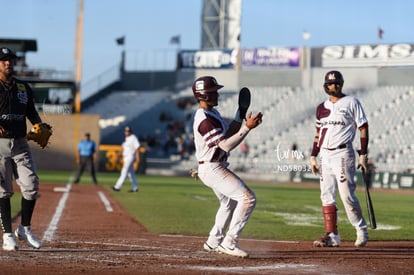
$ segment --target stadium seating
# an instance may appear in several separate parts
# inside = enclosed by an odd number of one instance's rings
[[[111,135],[120,133],[114,133],[122,126],[129,124],[133,125],[136,118],[169,96],[169,93],[164,91],[113,91],[113,92],[97,101],[91,106],[84,110],[83,113],[90,113],[99,114],[101,117],[100,121],[101,133],[101,142],[107,144],[111,140]]]
[[[230,161],[236,168],[242,167],[256,173],[276,173],[284,169],[305,169],[309,159],[314,133],[314,115],[316,106],[327,98],[321,89],[306,89],[299,87],[250,87],[252,94],[251,112],[263,111],[264,115],[263,124],[249,134],[247,141],[251,150],[246,159],[240,150],[231,151]],[[385,86],[366,89],[345,90],[345,93],[355,95],[362,103],[369,121],[370,131],[369,157],[374,163],[378,171],[399,172],[411,171],[414,167],[414,130],[414,114],[412,106],[414,99],[414,86]],[[237,92],[233,94],[220,102],[218,109],[224,117],[232,118],[237,108]],[[179,165],[191,167],[196,163],[191,159],[183,162]],[[358,132],[354,144],[355,149],[359,148]],[[297,146],[296,153],[291,150],[294,142]]]

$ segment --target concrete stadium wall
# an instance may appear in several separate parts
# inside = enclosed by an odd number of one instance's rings
[[[187,89],[192,86],[193,83],[195,78],[196,72],[191,70],[188,71],[184,70],[182,71],[178,71],[176,72],[176,76],[175,91],[179,91]]]
[[[54,115],[49,114],[45,115],[41,115],[42,121],[49,123],[52,126],[53,134],[50,139],[50,144],[45,149],[41,149],[37,144],[31,141],[29,142],[33,156],[37,169],[48,170],[53,170],[72,171],[76,168],[75,155],[79,141],[84,138],[84,134],[88,131],[91,135],[91,139],[95,141],[99,146],[100,140],[100,130],[98,122],[100,117],[97,115],[84,114],[72,115]],[[33,126],[28,121],[27,123],[28,130]]]
[[[280,69],[278,70],[266,70],[240,71],[239,74],[239,87],[248,86],[302,86],[302,77],[301,70],[295,69]]]
[[[173,91],[181,91],[186,89],[190,89],[195,79],[199,77],[209,75],[213,76],[217,78],[218,82],[224,86],[223,90],[237,90],[238,86],[239,78],[238,71],[233,70],[219,69],[213,69],[209,70],[184,70],[176,72],[176,80],[175,85]]]
[[[338,70],[342,72],[345,80],[345,87],[356,88],[370,88],[378,86],[390,86],[395,85],[399,86],[404,85],[414,85],[414,67],[381,67],[379,68],[338,68]],[[331,68],[314,68],[312,71],[312,87],[322,87],[324,75],[327,71],[331,70]]]
[[[413,77],[414,73],[414,68],[411,68],[400,67],[396,68],[382,68],[378,70],[378,86],[395,85],[414,85],[414,81]]]
[[[414,85],[414,78],[411,77],[414,73],[414,67],[368,67],[364,68],[312,68],[309,70],[304,70],[300,68],[272,69],[267,68],[263,69],[234,70],[226,69],[204,69],[192,70],[137,72],[123,72],[121,76],[121,81],[107,87],[83,103],[85,107],[93,103],[97,97],[104,96],[103,92],[108,93],[115,89],[128,90],[159,90],[178,91],[189,89],[196,78],[205,75],[210,75],[214,76],[225,86],[223,90],[237,90],[244,86],[296,86],[316,88],[321,88],[324,76],[327,71],[335,69],[340,70],[344,76],[347,88],[371,88],[376,86],[395,85]]]
[[[338,69],[343,75],[345,81],[344,85],[344,89],[349,88],[369,88],[374,87],[378,85],[378,70],[375,68],[341,68],[343,69]],[[315,88],[322,88],[324,80],[324,75],[329,71],[334,69],[332,68],[317,68],[311,70],[312,78],[310,87]]]
[[[301,78],[301,71],[296,69],[278,70],[242,71],[223,69],[213,69],[209,70],[205,69],[206,70],[184,71],[178,71],[176,80],[177,80],[176,90],[182,90],[191,87],[195,79],[201,76],[210,75],[216,77],[220,84],[224,85],[223,91],[229,90],[234,91],[239,89],[244,86],[301,86],[302,81]]]
[[[244,86],[296,86],[316,88],[321,88],[323,83],[324,76],[327,71],[335,69],[340,71],[344,74],[346,88],[371,88],[376,86],[393,85],[414,85],[414,78],[410,77],[414,74],[414,68],[408,67],[405,68],[395,67],[390,68],[382,67],[377,68],[371,67],[365,68],[313,68],[309,70],[303,70],[299,68],[291,69],[272,69],[240,70],[218,69],[207,69],[191,70],[148,72],[124,72],[120,84],[116,86],[118,89],[129,90],[160,90],[179,91],[190,88],[194,80],[198,77],[206,75],[211,75],[216,77],[219,82],[225,86],[222,90],[238,90]]]
[[[153,90],[172,90],[175,88],[176,78],[176,74],[173,70],[172,72],[161,71],[159,72],[126,72],[122,74],[121,79],[122,83],[120,88],[123,90],[144,90],[148,91]]]

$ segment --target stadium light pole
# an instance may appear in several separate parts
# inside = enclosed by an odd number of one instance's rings
[[[82,61],[82,55],[83,33],[83,26],[84,4],[84,0],[78,0],[78,15],[76,23],[75,51],[75,77],[76,87],[75,100],[74,128],[75,137],[77,137],[79,137],[80,125],[81,99],[81,94],[80,96],[81,88]],[[79,142],[78,138],[73,139],[73,153],[76,154],[77,148],[77,143]],[[76,167],[76,162],[74,162],[74,167]]]
[[[126,56],[125,49],[125,45],[126,37],[125,35],[116,39],[116,42],[118,46],[122,46],[121,56],[120,69],[120,76],[122,77],[123,74],[125,70],[125,54]]]
[[[75,56],[76,70],[75,75],[76,85],[75,104],[75,111],[76,113],[80,113],[81,109],[81,99],[80,92],[82,69],[82,56],[83,34],[83,27],[84,5],[84,0],[79,0],[78,3],[78,15],[76,29],[76,47]]]
[[[304,78],[303,83],[305,87],[310,88],[311,88],[312,83],[311,70],[310,71],[311,67],[310,61],[311,63],[310,53],[310,49],[307,44],[307,41],[310,39],[311,35],[309,32],[305,31],[302,33],[302,37],[304,41],[304,43],[302,51],[302,68],[304,72]]]

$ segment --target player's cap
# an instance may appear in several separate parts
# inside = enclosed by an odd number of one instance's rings
[[[126,126],[124,130],[125,131],[132,132],[132,128],[130,126]]]
[[[16,57],[16,56],[13,52],[13,51],[6,47],[1,47],[0,50],[0,60],[4,60],[17,58]]]

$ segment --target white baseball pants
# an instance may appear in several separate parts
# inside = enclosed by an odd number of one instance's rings
[[[363,216],[359,201],[355,194],[356,186],[354,181],[355,171],[355,154],[352,147],[343,149],[331,150],[321,149],[320,155],[321,159],[321,177],[320,184],[322,205],[325,206],[332,205],[336,205],[336,200],[337,192],[338,190],[346,212],[349,221],[357,230],[368,227]]]
[[[132,157],[124,157],[123,160],[123,167],[122,167],[120,176],[117,181],[114,187],[117,189],[120,189],[127,178],[128,176],[132,183],[132,190],[137,190],[138,188],[138,184],[135,173],[133,165],[135,161],[135,156],[130,156]]]
[[[212,245],[216,245],[220,244],[224,237],[231,240],[236,243],[252,212],[256,204],[256,198],[254,192],[235,174],[231,170],[227,169],[228,163],[207,162],[199,165],[198,174],[199,177],[205,185],[211,188],[217,197],[220,203],[220,206],[216,214],[215,223],[210,232],[208,242]],[[227,235],[225,231],[228,226]]]

